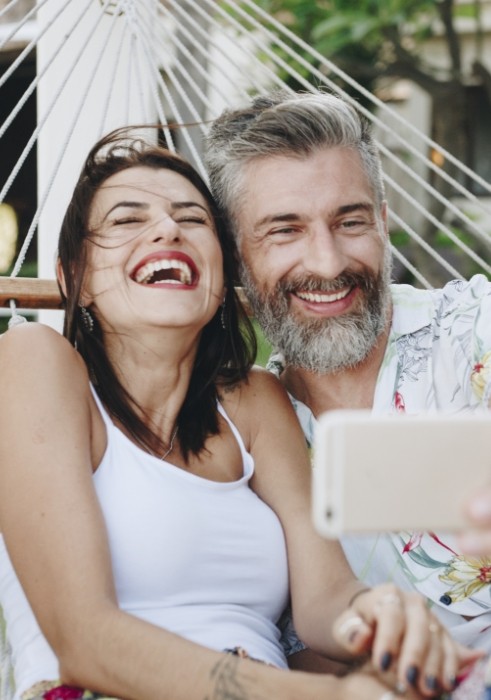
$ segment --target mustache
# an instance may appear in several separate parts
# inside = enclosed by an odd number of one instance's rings
[[[355,272],[346,271],[333,280],[329,280],[315,275],[303,276],[299,276],[279,281],[277,285],[277,290],[286,293],[294,293],[299,291],[308,292],[323,292],[327,293],[336,292],[347,287],[353,287],[357,286],[366,291],[372,290],[374,283],[373,277],[365,272],[364,274]]]

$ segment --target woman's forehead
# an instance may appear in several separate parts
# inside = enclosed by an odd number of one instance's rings
[[[163,168],[154,168],[143,166],[135,166],[121,171],[111,176],[101,184],[94,197],[91,209],[91,215],[104,215],[104,210],[111,206],[119,200],[136,201],[162,200],[163,202],[186,201],[195,202],[208,209],[208,205],[204,197],[194,185],[182,175],[171,170]]]

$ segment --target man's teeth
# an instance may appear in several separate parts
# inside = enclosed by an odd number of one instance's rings
[[[351,288],[336,292],[329,293],[327,292],[296,292],[296,296],[303,300],[308,302],[323,303],[328,303],[336,301],[344,298],[348,295],[351,290]]]
[[[163,270],[174,270],[178,271],[178,278],[168,278],[159,280],[168,283],[184,284],[189,285],[192,283],[192,271],[188,264],[180,260],[168,259],[162,259],[154,261],[148,263],[139,269],[135,276],[135,281],[139,283],[147,284],[151,282],[155,274]]]

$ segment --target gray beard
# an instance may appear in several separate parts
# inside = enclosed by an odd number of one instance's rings
[[[332,281],[312,277],[279,282],[271,293],[262,295],[248,268],[242,262],[241,269],[241,278],[254,315],[271,345],[284,354],[287,365],[318,374],[334,373],[354,367],[363,362],[374,348],[388,321],[390,306],[391,253],[387,245],[383,267],[377,276],[367,271],[363,274],[347,272]],[[290,293],[296,290],[312,291],[317,290],[331,292],[354,284],[360,287],[362,306],[357,312],[330,318],[302,318],[297,314],[292,313],[289,304]]]

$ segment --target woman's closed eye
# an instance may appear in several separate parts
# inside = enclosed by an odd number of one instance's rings
[[[188,223],[201,225],[205,225],[210,223],[208,219],[204,216],[196,215],[187,215],[185,216],[181,216],[175,219],[176,223],[184,223],[184,224]]]
[[[113,226],[118,226],[143,223],[143,219],[141,217],[131,216],[126,216],[128,217],[124,217],[117,219],[113,220],[112,223]]]

